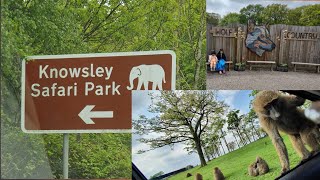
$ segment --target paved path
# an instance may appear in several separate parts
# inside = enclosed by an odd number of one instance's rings
[[[247,70],[242,72],[236,71],[227,71],[226,74],[221,75],[216,72],[207,72],[207,89],[239,90],[245,89],[252,90],[320,90],[320,73],[295,72],[290,72],[268,71],[261,71],[253,70],[251,71]]]

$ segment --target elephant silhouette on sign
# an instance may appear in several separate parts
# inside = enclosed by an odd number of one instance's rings
[[[138,83],[137,90],[140,90],[143,83],[144,87],[144,89],[147,90],[149,82],[151,82],[153,83],[152,88],[152,90],[156,90],[157,86],[159,90],[162,90],[162,82],[166,83],[165,78],[165,74],[164,70],[161,66],[156,64],[151,65],[147,65],[143,64],[142,65],[136,66],[131,69],[129,77],[130,86],[126,86],[128,90],[132,90],[134,85],[133,86],[133,82],[137,77],[138,79]]]

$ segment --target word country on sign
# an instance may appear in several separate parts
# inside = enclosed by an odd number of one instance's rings
[[[153,51],[131,52],[87,54],[35,56],[28,57],[23,61],[22,68],[22,80],[21,127],[24,132],[29,133],[102,133],[106,132],[119,133],[127,133],[131,132],[131,119],[132,107],[131,90],[174,90],[176,78],[176,57],[174,52],[166,50],[164,51]]]

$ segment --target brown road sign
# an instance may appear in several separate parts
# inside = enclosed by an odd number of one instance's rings
[[[176,59],[174,51],[149,51],[147,52],[133,52],[97,54],[58,55],[38,56],[32,56],[23,61],[22,70],[22,93],[21,126],[23,131],[27,133],[91,133],[114,132],[131,132],[132,99],[131,96],[131,90],[171,90],[175,89],[176,65]]]

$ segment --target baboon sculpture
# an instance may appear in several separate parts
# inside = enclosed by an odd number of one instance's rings
[[[199,173],[197,173],[195,177],[195,180],[203,180],[203,178],[201,174]]]
[[[282,94],[277,91],[260,91],[256,96],[253,102],[253,108],[258,115],[261,126],[271,139],[279,157],[282,168],[281,173],[285,173],[290,169],[289,164],[288,153],[285,145],[279,131],[286,133],[289,137],[294,148],[303,161],[307,159],[313,154],[317,153],[320,149],[319,144],[319,132],[315,123],[311,121],[304,115],[304,111],[298,107],[304,104],[305,99],[295,96]],[[304,143],[310,146],[312,151],[310,153],[305,146]]]
[[[269,173],[269,167],[265,160],[264,160],[260,157],[259,156],[255,159],[257,160],[249,166],[248,171],[249,175],[252,176],[256,176],[266,174],[268,171]]]
[[[213,171],[213,172],[215,179],[216,180],[224,180],[225,178],[223,174],[219,168],[217,167],[215,167]]]

